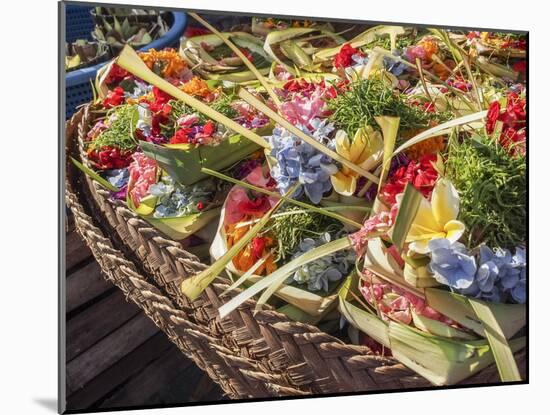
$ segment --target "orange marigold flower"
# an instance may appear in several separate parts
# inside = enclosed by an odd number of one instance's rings
[[[232,261],[235,268],[241,272],[246,272],[261,258],[267,254],[275,245],[275,239],[265,236],[255,237],[246,247],[233,257]],[[229,249],[246,234],[252,225],[238,226],[238,224],[225,225],[227,246]],[[256,275],[269,275],[277,269],[274,255],[270,254],[265,261],[255,272]]]
[[[176,50],[169,48],[159,51],[152,49],[146,52],[142,52],[138,55],[150,69],[153,70],[155,65],[160,65],[162,76],[167,78],[180,76],[185,69],[187,69],[187,64],[178,53]]]
[[[442,136],[437,136],[422,141],[412,146],[405,151],[408,157],[414,160],[418,159],[422,156],[428,154],[432,154],[437,153],[443,150],[445,146],[444,140]]]
[[[181,86],[180,85],[180,89],[184,92],[190,95],[197,96],[205,98],[211,94],[212,92],[208,86],[208,84],[202,79],[198,77],[193,77],[193,78]]]
[[[420,46],[425,50],[426,54],[426,58],[427,60],[431,60],[433,54],[435,54],[439,51],[438,46],[435,40],[427,38],[425,38],[419,42],[419,46]]]

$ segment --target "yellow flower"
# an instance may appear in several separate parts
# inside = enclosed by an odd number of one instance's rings
[[[382,153],[383,147],[383,140],[380,132],[376,131],[370,126],[358,129],[353,140],[350,140],[346,133],[342,130],[338,131],[335,138],[336,152],[363,169],[368,170],[377,162]],[[356,189],[358,174],[346,166],[342,166],[341,170],[331,176],[331,182],[336,192],[345,196],[350,196],[354,194]]]
[[[436,183],[432,195],[431,203],[423,197],[418,211],[408,233],[406,240],[409,244],[409,250],[422,254],[429,253],[428,244],[432,239],[444,238],[448,239],[451,243],[455,242],[461,237],[465,230],[465,225],[457,219],[459,211],[459,195],[453,185],[448,179],[440,178]],[[402,194],[397,197],[398,203],[401,203]]]

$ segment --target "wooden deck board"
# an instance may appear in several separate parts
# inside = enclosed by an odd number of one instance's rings
[[[157,393],[159,383],[166,386],[169,390],[173,379],[181,372],[187,372],[189,384],[194,384],[200,379],[200,375],[194,371],[189,371],[190,366],[194,364],[184,357],[178,349],[170,348],[157,359],[152,362],[139,373],[130,379],[120,388],[100,404],[100,408],[111,408],[116,406],[118,402],[126,402],[132,405],[146,405],[151,401],[151,397]],[[180,393],[181,402],[185,402],[187,397],[185,393]],[[161,402],[161,399],[157,396],[156,402]]]
[[[66,309],[67,313],[73,312],[76,308],[81,306],[90,301],[114,287],[111,283],[107,281],[101,273],[101,269],[97,262],[93,261],[80,268],[73,273],[67,276],[66,292],[67,294],[67,305]]]
[[[85,353],[78,356],[67,364],[67,375],[69,390],[69,394],[81,388],[88,382],[110,366],[114,364],[125,355],[134,350],[141,344],[158,332],[158,328],[154,324],[145,314],[139,313],[126,324],[107,338],[105,338],[94,345]]]
[[[68,397],[68,408],[76,410],[91,409],[98,408],[99,403],[116,389],[126,382],[133,376],[142,371],[146,365],[158,358],[158,355],[164,353],[171,348],[171,344],[167,343],[164,333],[159,331],[153,337],[125,356],[115,364],[88,382],[85,386]],[[118,406],[124,406],[125,402],[118,402]]]
[[[105,280],[90,252],[69,223],[67,234],[67,310],[68,314],[66,346],[67,350],[67,410],[76,410],[125,407],[144,405],[174,405],[203,400],[208,401],[224,399],[222,392],[216,384],[190,360],[185,357],[135,304],[126,301],[122,292]]]
[[[133,317],[142,312],[138,307],[132,304],[122,306],[126,300],[124,295],[119,289],[115,291],[67,321],[67,346],[66,351],[67,361],[69,362],[82,352],[87,350],[99,341],[121,327]]]

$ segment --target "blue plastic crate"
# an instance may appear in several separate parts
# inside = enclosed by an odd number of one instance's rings
[[[67,73],[65,78],[66,96],[66,119],[70,118],[76,111],[78,106],[90,101],[93,97],[91,84],[95,79],[97,71],[107,63],[101,63],[97,65],[77,70]],[[142,52],[152,48],[158,49],[162,49],[166,47],[178,47],[180,38],[183,34],[185,30],[187,22],[187,17],[185,13],[179,12],[172,12],[173,22],[171,27],[165,35],[140,49]],[[92,26],[88,31],[88,39],[91,38],[89,33],[93,30],[94,25],[90,13],[91,8],[87,7],[73,6],[67,6],[66,29],[66,37],[67,41],[84,38],[80,35],[84,30],[80,31],[78,25],[69,21],[73,16],[81,22],[82,26],[90,27],[87,22],[84,22],[84,15],[82,10],[69,10],[72,9],[85,9],[87,18]]]
[[[66,5],[66,41],[71,43],[79,39],[83,39],[92,40],[91,32],[94,30],[94,23],[90,14],[91,7],[71,5]]]

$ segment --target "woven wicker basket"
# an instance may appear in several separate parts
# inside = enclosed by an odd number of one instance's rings
[[[208,287],[197,300],[190,302],[178,291],[181,280],[205,268],[198,258],[183,249],[180,243],[168,239],[135,214],[121,201],[110,199],[107,191],[74,168],[71,164],[67,164],[67,203],[75,215],[76,225],[109,278],[143,309],[180,349],[203,369],[233,398],[250,398],[350,392],[360,392],[431,387],[429,382],[393,359],[374,355],[367,347],[347,344],[313,326],[289,320],[287,316],[268,309],[254,314],[254,301],[249,300],[221,321],[216,309],[231,297],[221,295],[228,285],[222,280]],[[87,105],[67,123],[67,152],[87,164],[83,141],[94,122],[92,107]],[[492,365],[461,384],[481,384],[498,382],[498,373]],[[520,370],[525,373],[525,351],[517,355]]]

